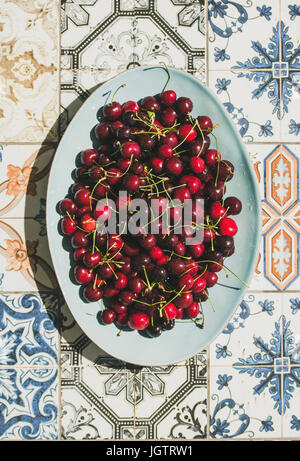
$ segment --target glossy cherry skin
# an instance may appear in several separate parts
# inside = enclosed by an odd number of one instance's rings
[[[237,233],[238,229],[237,225],[233,219],[224,217],[219,224],[219,231],[221,235],[233,236]]]
[[[232,163],[227,160],[221,160],[219,163],[218,169],[216,174],[218,175],[218,179],[225,182],[230,181],[234,175],[234,167]]]
[[[175,157],[172,158],[166,161],[166,168],[168,172],[175,176],[179,176],[182,173],[183,169],[183,164],[181,160]]]
[[[130,111],[139,112],[140,108],[137,102],[136,102],[132,100],[129,100],[122,105],[122,109],[125,113],[125,111]]]
[[[193,156],[190,160],[189,165],[191,169],[194,173],[199,174],[203,172],[205,168],[205,164],[204,160],[200,157]]]
[[[186,308],[193,302],[193,294],[190,292],[182,292],[178,297],[174,299],[174,303],[177,307],[185,309]]]
[[[173,258],[168,264],[168,271],[173,275],[179,275],[186,271],[186,263],[180,258]]]
[[[78,229],[72,236],[71,240],[71,244],[73,248],[84,248],[88,246],[89,242],[89,240],[85,232],[81,230]]]
[[[226,213],[226,208],[222,206],[220,202],[213,202],[210,207],[209,210],[209,214],[212,219],[216,221],[220,218],[224,216]]]
[[[197,176],[191,175],[186,175],[182,176],[179,182],[179,184],[186,184],[186,186],[191,194],[193,195],[199,191],[201,185],[201,181],[200,180]]]
[[[86,206],[90,205],[90,199],[91,193],[89,189],[83,188],[85,189],[80,189],[75,193],[74,198],[75,202],[78,207]]]
[[[62,219],[60,223],[61,230],[63,234],[71,236],[72,235],[76,232],[77,228],[77,222],[69,217],[67,216]]]
[[[177,117],[177,114],[173,108],[169,107],[166,107],[160,114],[160,119],[162,123],[165,127],[170,127],[174,125],[176,121]]]
[[[210,133],[213,129],[213,124],[210,118],[211,117],[205,116],[199,116],[197,120],[198,120],[199,125],[201,129],[204,133]]]
[[[97,139],[101,140],[105,140],[110,137],[111,133],[111,129],[110,124],[109,122],[102,122],[95,126],[94,132]]]
[[[175,304],[171,302],[166,305],[163,310],[163,314],[168,320],[172,320],[176,318],[177,312],[177,308]]]
[[[209,288],[214,286],[218,281],[218,275],[216,273],[212,272],[210,272],[206,271],[203,275],[206,281],[206,287],[208,287]]]
[[[176,102],[177,96],[174,90],[167,90],[161,93],[160,92],[159,98],[162,105],[166,106],[170,106],[174,104]]]
[[[218,160],[220,160],[220,155],[216,149],[209,149],[205,154],[205,156],[204,156],[206,164],[210,167],[215,167],[217,164]]]
[[[135,330],[144,330],[148,327],[150,319],[149,319],[148,315],[142,312],[136,312],[129,315],[128,324],[129,327]]]
[[[95,287],[93,282],[91,282],[83,288],[83,296],[87,301],[92,302],[96,302],[100,300],[103,296],[103,290],[96,286]]]
[[[90,283],[93,279],[93,272],[86,267],[81,265],[76,265],[73,270],[74,274],[75,281],[79,284],[86,284]]]
[[[121,149],[121,154],[123,157],[124,158],[129,158],[133,157],[137,158],[140,157],[141,151],[139,144],[134,141],[127,141],[123,143]]]
[[[178,143],[178,139],[174,132],[170,132],[161,138],[161,142],[162,144],[166,144],[172,147],[172,148],[176,147]]]
[[[178,130],[178,136],[181,141],[190,142],[191,142],[197,137],[197,133],[195,129],[192,125],[188,124],[183,124],[185,125],[181,125]]]
[[[116,313],[114,310],[110,309],[105,309],[101,314],[101,320],[105,325],[112,324],[116,319]]]
[[[80,158],[82,165],[88,166],[89,167],[93,165],[94,163],[98,158],[99,154],[95,149],[86,149],[80,153]]]
[[[233,197],[227,197],[224,202],[224,208],[229,210],[226,211],[228,215],[236,215],[240,213],[242,209],[242,204],[240,200],[236,197],[232,196]]]
[[[89,232],[93,232],[96,228],[97,224],[96,219],[95,219],[88,213],[84,213],[81,217],[80,223],[80,227],[85,231],[89,233]]]
[[[186,97],[179,97],[176,102],[176,110],[179,115],[187,114],[193,110],[193,104],[190,98]]]
[[[116,120],[120,117],[122,112],[122,108],[121,104],[115,101],[105,105],[103,109],[103,113],[107,120],[111,121],[115,121]]]
[[[201,277],[197,277],[194,282],[192,290],[194,294],[195,293],[203,291],[206,287],[206,281],[204,277],[200,276]]]
[[[173,154],[173,148],[170,146],[166,144],[163,144],[159,146],[157,153],[158,156],[163,159],[168,159],[172,158]]]
[[[192,287],[194,283],[194,279],[190,274],[187,274],[183,275],[179,278],[178,285],[180,289],[184,288],[186,290],[190,290]]]
[[[196,318],[199,313],[199,304],[196,302],[192,302],[190,306],[189,305],[185,311],[186,316],[190,318]]]
[[[158,112],[160,109],[160,105],[156,98],[152,96],[148,96],[144,98],[143,98],[140,103],[140,107],[145,110],[148,111]]]
[[[73,258],[76,263],[81,263],[83,262],[83,258],[84,254],[89,250],[86,248],[76,248],[73,252]]]
[[[86,266],[87,267],[91,269],[92,268],[96,266],[100,262],[102,258],[101,253],[94,251],[96,252],[90,251],[92,250],[87,250],[83,257],[83,261]]]

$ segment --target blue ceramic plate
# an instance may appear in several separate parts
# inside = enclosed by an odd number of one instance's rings
[[[214,307],[207,301],[203,305],[205,323],[203,329],[196,327],[194,323],[178,323],[173,330],[163,333],[159,338],[149,339],[142,336],[135,331],[125,332],[118,337],[118,330],[114,325],[102,326],[97,322],[96,315],[100,308],[99,303],[84,303],[79,296],[79,287],[72,283],[69,276],[70,266],[68,253],[63,247],[63,237],[57,232],[60,218],[56,208],[58,202],[65,197],[72,182],[71,176],[76,155],[82,150],[91,147],[90,131],[97,122],[97,110],[106,103],[108,94],[112,94],[122,83],[127,85],[118,92],[117,99],[121,103],[131,99],[138,100],[144,96],[157,94],[163,90],[167,81],[167,73],[163,67],[152,68],[138,68],[122,73],[97,89],[82,106],[68,127],[59,145],[53,162],[48,185],[47,206],[47,227],[50,249],[57,277],[66,301],[78,324],[90,339],[103,350],[116,358],[135,364],[153,366],[177,363],[190,357],[202,350],[223,330],[242,298],[246,287],[233,275],[226,277],[223,271],[219,273],[219,284],[210,290],[210,297]],[[187,73],[170,69],[171,79],[170,87],[180,96],[188,96],[194,101],[193,115],[206,114],[219,126],[215,131],[222,157],[231,161],[235,167],[235,176],[227,185],[226,195],[237,195],[243,203],[242,213],[235,218],[240,230],[236,237],[235,254],[226,260],[226,265],[248,284],[257,258],[260,230],[260,201],[255,177],[245,149],[232,123],[221,105],[213,94],[197,80]]]

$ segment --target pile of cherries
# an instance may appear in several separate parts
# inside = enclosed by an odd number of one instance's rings
[[[102,115],[93,131],[94,147],[83,151],[79,154],[74,175],[75,181],[70,188],[68,196],[58,204],[61,215],[61,232],[70,237],[74,282],[81,285],[82,295],[87,302],[95,302],[103,298],[105,308],[99,311],[98,319],[105,324],[115,323],[120,330],[133,329],[142,331],[147,337],[157,337],[165,330],[171,330],[178,318],[203,323],[201,303],[209,299],[208,289],[218,283],[218,273],[226,268],[223,261],[235,252],[234,237],[238,230],[236,222],[230,216],[240,214],[242,204],[237,197],[225,197],[227,183],[234,176],[234,167],[230,161],[222,159],[219,151],[209,147],[214,128],[212,120],[207,116],[192,117],[193,103],[189,97],[178,97],[174,91],[167,90],[155,96],[148,96],[137,102],[129,100],[123,104],[113,101],[102,108]],[[107,221],[113,212],[119,213],[123,206],[129,208],[133,198],[141,198],[149,202],[156,197],[160,201],[176,199],[183,203],[187,199],[191,199],[193,204],[199,199],[204,199],[204,216],[194,207],[191,225],[183,228],[180,234],[175,232],[177,219],[182,210],[178,206],[170,207],[170,221],[166,235],[159,226],[158,234],[145,233],[144,228],[136,235],[122,233],[122,222],[115,234],[98,231],[97,220]],[[202,218],[203,240],[190,245],[185,240],[191,236]],[[116,211],[107,206],[97,208],[97,202],[106,198],[116,199]],[[127,191],[127,200],[119,200],[119,191]]]

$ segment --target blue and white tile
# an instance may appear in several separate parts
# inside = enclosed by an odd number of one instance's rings
[[[300,23],[300,5],[298,0],[286,0],[281,2],[281,18],[284,23],[289,27],[288,34],[291,38],[291,39],[295,44],[299,45],[300,37],[299,27]]]
[[[34,440],[57,440],[59,436],[58,425],[58,397],[57,368],[0,368],[0,440],[4,441],[21,440],[25,441]]]
[[[238,71],[225,71],[219,72],[210,71],[208,76],[209,82],[209,87],[213,90],[235,124],[238,132],[244,142],[275,142],[280,141],[280,119],[281,115],[280,96],[279,86],[277,86],[277,80],[270,79],[267,85],[261,85],[257,79],[245,79]],[[265,71],[258,71],[263,73]]]
[[[228,69],[240,62],[244,62],[256,68],[269,67],[270,62],[274,60],[279,62],[279,34],[276,28],[279,18],[279,1],[275,0],[267,0],[263,2],[256,0],[250,2],[245,0],[241,0],[237,2],[228,2],[224,0],[218,1],[208,0],[209,46],[209,69]],[[268,51],[265,49],[267,44]]]
[[[255,293],[247,292],[243,300],[240,304],[226,326],[216,339],[210,344],[210,366],[227,366],[239,363],[246,366],[249,364],[254,367],[264,365],[272,367],[276,358],[281,357],[281,335],[282,331],[281,306],[281,297],[280,293]]]
[[[299,114],[300,92],[300,71],[290,73],[289,79],[285,79],[283,88],[282,101],[283,111],[284,115],[281,122],[282,138],[285,142],[291,142],[300,143],[300,119]]]
[[[281,438],[281,387],[282,377],[281,373],[273,368],[262,367],[253,369],[242,370],[242,372],[232,367],[210,367],[210,394],[209,398],[210,412],[210,423],[209,438],[214,440],[227,439],[237,439],[241,438],[247,440],[256,439]]]
[[[121,428],[125,426],[133,427],[134,422],[134,373],[132,372],[131,378],[124,381],[124,377],[118,375],[118,371],[113,369],[96,367],[72,367],[72,369],[62,369],[61,381],[62,417],[62,438],[69,440],[122,438],[122,433]]]
[[[0,327],[1,331],[0,336],[0,366],[53,367],[57,367],[58,355],[58,325],[59,309],[57,296],[50,294],[44,294],[28,293],[18,294],[2,293],[0,296]]]

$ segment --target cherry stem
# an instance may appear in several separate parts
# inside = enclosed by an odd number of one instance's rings
[[[120,89],[125,87],[126,85],[127,84],[123,84],[119,86],[114,93],[111,100],[111,104],[114,100],[115,96]]]

